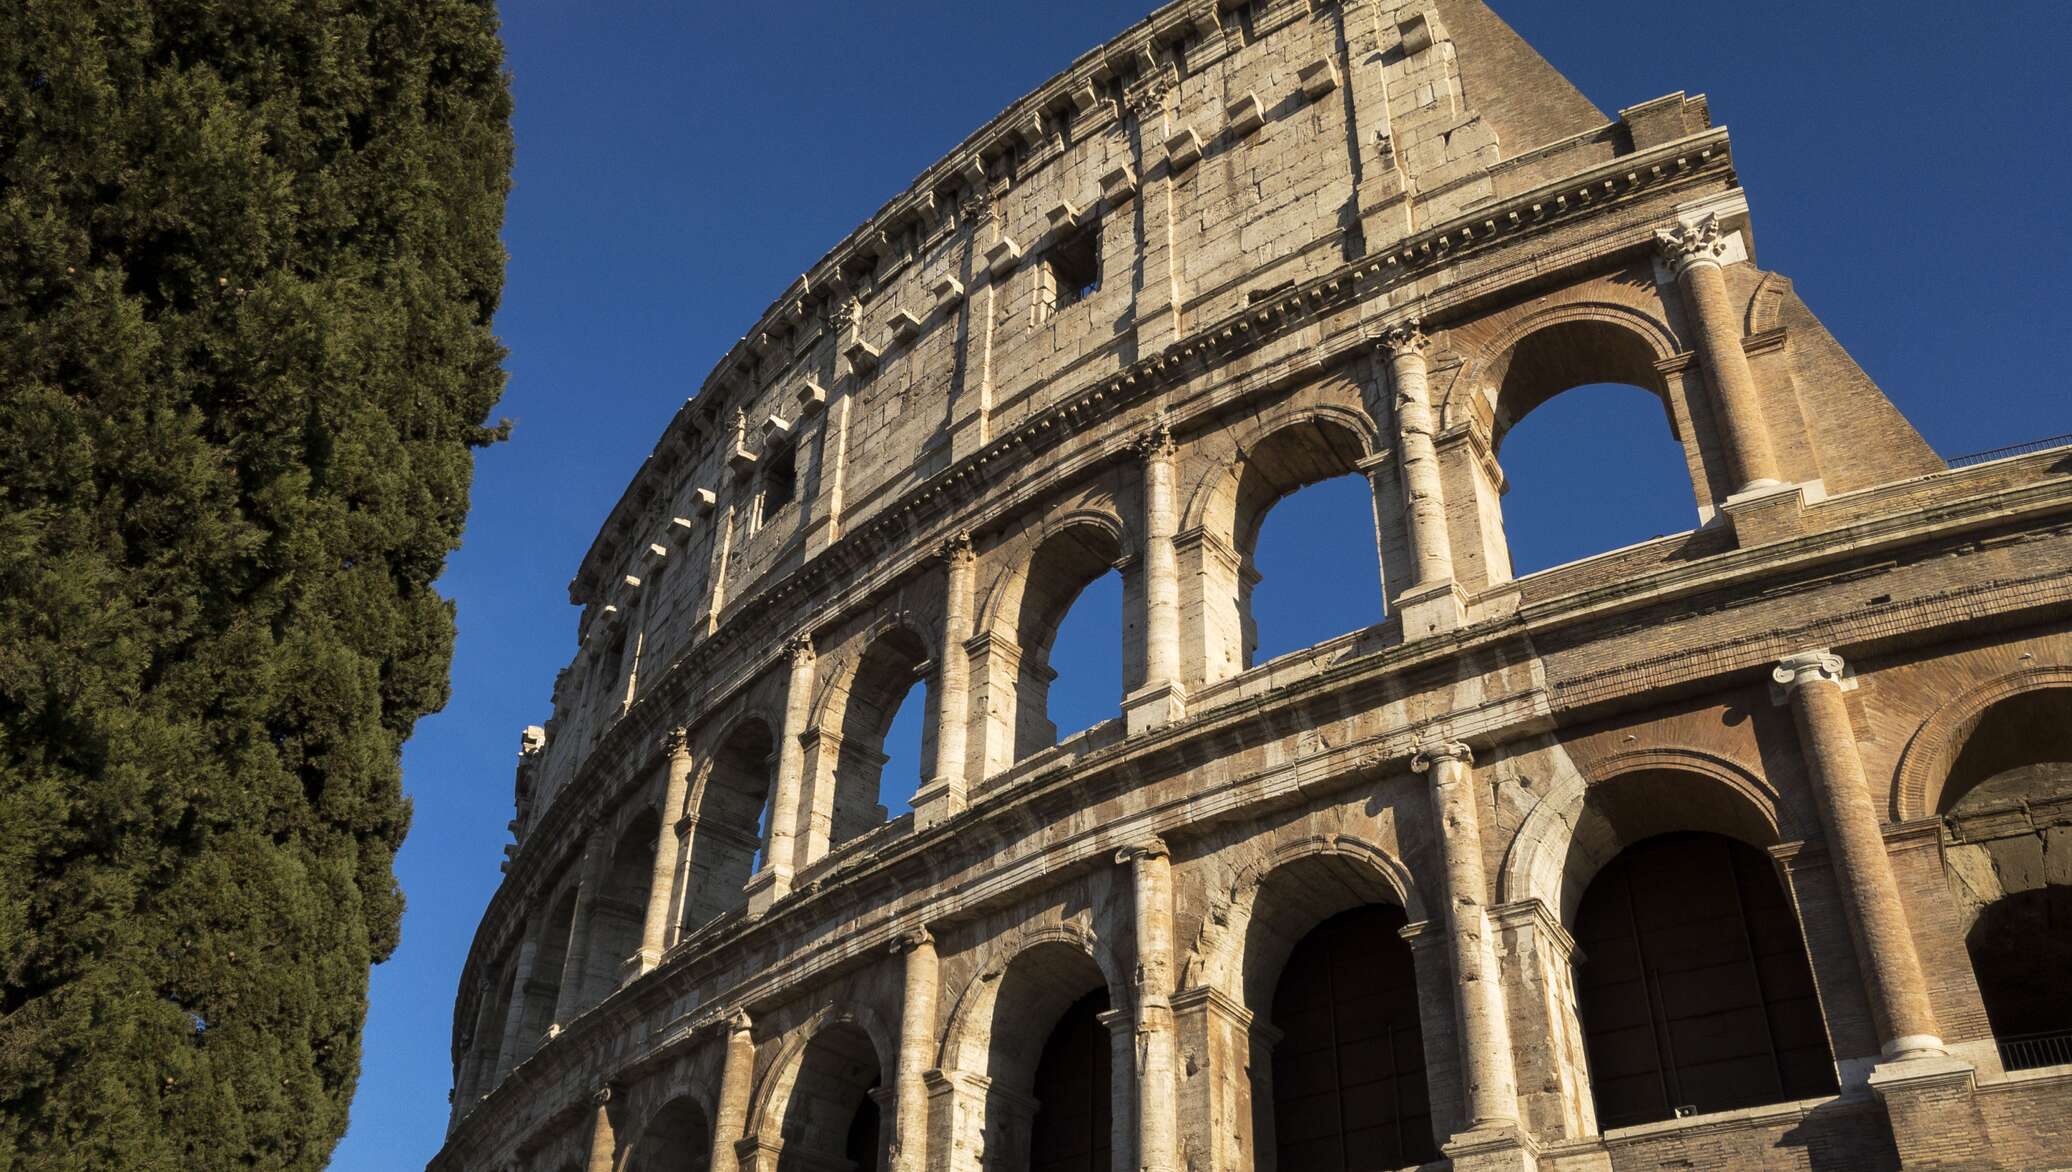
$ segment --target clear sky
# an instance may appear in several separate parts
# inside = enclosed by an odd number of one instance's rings
[[[510,1],[502,9],[516,100],[517,172],[505,233],[511,261],[498,331],[511,352],[502,414],[517,422],[512,441],[478,457],[471,524],[441,584],[460,609],[452,699],[405,747],[405,780],[416,815],[397,867],[409,904],[400,951],[375,971],[361,1087],[335,1169],[421,1168],[444,1138],[455,984],[479,916],[498,882],[520,728],[546,720],[551,680],[576,649],[566,586],[591,538],[676,407],[785,286],[938,157],[1019,96],[1148,13],[1148,4],[1065,0],[736,3]],[[1495,0],[1496,9],[1607,114],[1678,89],[1709,94],[1714,121],[1732,128],[1761,264],[1790,276],[1805,300],[1938,450],[1953,455],[2072,430],[2064,135],[2072,6],[2028,0],[1975,5],[1744,0],[1734,10],[1642,0]],[[1565,394],[1520,424],[1504,446],[1507,526],[1521,573],[1695,524],[1687,482],[1657,405],[1630,387]],[[1357,481],[1314,486],[1279,506],[1261,538],[1261,658],[1371,623],[1379,614],[1367,502]],[[1120,592],[1098,583],[1074,609],[1059,640],[1053,714],[1066,731],[1115,714]],[[896,809],[912,788],[917,702],[894,728],[886,798]]]

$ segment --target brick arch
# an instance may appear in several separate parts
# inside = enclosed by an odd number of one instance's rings
[[[1421,920],[1429,913],[1410,869],[1383,847],[1354,835],[1327,832],[1296,837],[1239,871],[1229,885],[1227,898],[1210,909],[1202,935],[1187,956],[1181,981],[1183,987],[1209,986],[1234,993],[1255,1011],[1260,982],[1278,973],[1289,946],[1329,916],[1364,903],[1387,903],[1403,908],[1410,921]],[[1285,885],[1290,889],[1343,897],[1334,903],[1328,898],[1282,899],[1279,888]]]
[[[748,1137],[787,1138],[786,1130],[796,1131],[801,1122],[791,1115],[797,1107],[796,1088],[817,1043],[824,1043],[847,1029],[866,1037],[877,1064],[881,1086],[889,1086],[897,1068],[897,1038],[878,1014],[863,1003],[847,1002],[823,1006],[790,1034],[750,1099]]]
[[[1439,406],[1444,427],[1473,422],[1487,427],[1492,451],[1500,447],[1505,433],[1538,406],[1562,392],[1592,382],[1620,382],[1642,387],[1667,402],[1668,387],[1655,365],[1676,357],[1682,349],[1667,321],[1630,305],[1604,300],[1589,300],[1551,306],[1529,313],[1466,355],[1466,366]],[[1544,354],[1534,354],[1534,339],[1545,339]]]
[[[1500,876],[1501,903],[1535,899],[1569,923],[1592,876],[1623,847],[1650,835],[1683,829],[1715,831],[1762,849],[1810,834],[1811,821],[1756,770],[1721,754],[1684,747],[1649,747],[1612,754],[1584,770],[1561,769],[1552,786],[1531,808],[1508,846]],[[1673,802],[1651,801],[1668,784],[1689,785]]]
[[[2048,689],[2072,688],[2072,666],[2039,665],[2002,674],[1978,684],[1943,703],[1925,720],[1909,740],[1896,769],[1892,800],[1892,815],[1897,822],[1929,817],[1938,814],[1943,784],[1965,743],[1994,705],[2021,694]]]

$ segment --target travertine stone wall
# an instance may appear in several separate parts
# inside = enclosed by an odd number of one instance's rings
[[[438,1169],[837,1167],[858,1106],[877,1104],[882,1164],[903,1170],[1023,1167],[1034,1117],[1033,1072],[1052,1023],[1086,993],[1107,991],[1116,1168],[1272,1168],[1272,990],[1296,941],[1337,911],[1388,903],[1408,919],[1435,1144],[1459,1168],[2032,1163],[2052,1149],[2072,1069],[2006,1072],[1963,943],[1982,906],[2012,888],[1996,865],[2072,827],[2065,803],[1949,820],[1944,785],[1983,713],[2012,696],[2072,694],[2072,463],[2061,449],[1948,471],[1778,276],[1757,267],[1749,205],[1705,98],[1674,94],[1604,117],[1477,0],[1187,0],[1157,12],[985,125],[782,294],[672,420],[576,571],[577,653],[554,683],[552,718],[524,736],[507,876],[479,926],[455,1008],[455,1116]],[[1839,1094],[1629,1128],[1599,1127],[1577,1003],[1574,916],[1590,879],[1627,845],[1669,830],[1711,830],[1769,851],[1804,937]],[[1564,389],[1609,380],[1652,391],[1690,476],[1691,531],[1514,579],[1499,506],[1508,428]],[[1373,625],[1297,654],[1254,663],[1251,550],[1266,512],[1296,488],[1342,474],[1367,477],[1374,503]],[[1119,568],[1127,612],[1115,719],[1059,744],[1047,711],[1050,639],[1083,586]],[[927,696],[921,776],[881,779],[885,723],[911,685]],[[886,820],[889,786],[915,791],[913,814]],[[1099,279],[1073,289],[1092,237]]]

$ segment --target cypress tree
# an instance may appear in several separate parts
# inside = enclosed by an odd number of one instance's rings
[[[399,749],[417,719],[445,703],[453,611],[431,588],[465,520],[474,449],[501,434],[482,424],[502,390],[501,351],[489,329],[502,281],[501,219],[511,160],[508,93],[490,0],[16,0],[0,5],[0,534],[0,1169],[320,1168],[342,1134],[357,1075],[370,967],[396,947],[402,903],[391,866],[410,814],[400,786]]]

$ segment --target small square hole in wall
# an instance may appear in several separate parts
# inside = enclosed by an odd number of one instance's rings
[[[796,492],[796,461],[794,449],[788,446],[772,450],[766,455],[762,478],[763,482],[758,527],[769,520],[794,499]]]
[[[1063,309],[1087,298],[1099,289],[1101,277],[1099,224],[1084,225],[1061,239],[1050,248],[1045,257],[1044,274],[1052,309]]]

